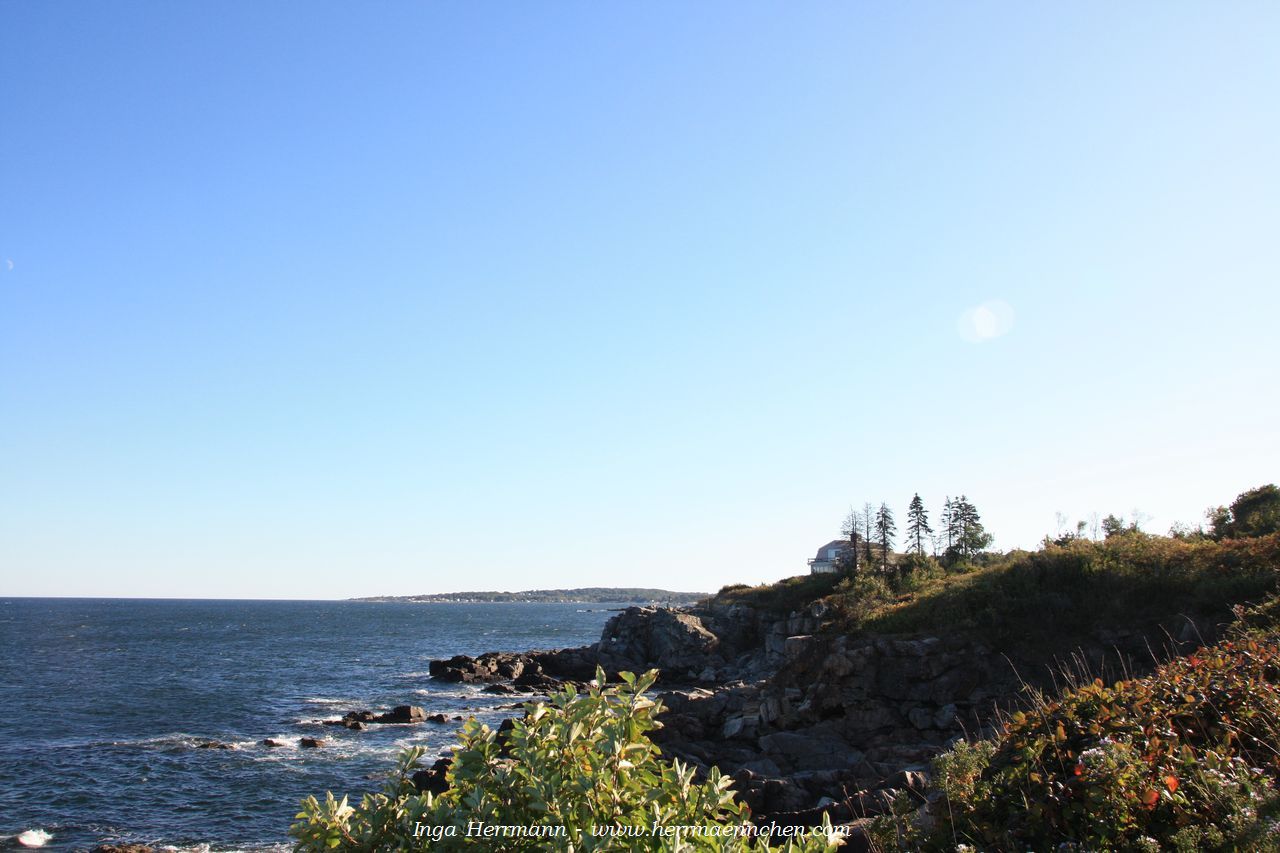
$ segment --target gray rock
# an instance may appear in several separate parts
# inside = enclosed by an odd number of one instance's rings
[[[807,635],[796,635],[785,637],[783,645],[783,652],[784,656],[793,661],[798,659],[805,654],[814,643],[814,637]]]
[[[907,717],[910,723],[917,729],[927,729],[933,726],[934,713],[924,707],[916,706],[909,709],[907,713]]]
[[[863,754],[841,739],[828,733],[816,732],[812,729],[805,732],[778,732],[761,736],[758,741],[760,749],[784,771],[838,769],[854,768],[863,760]]]
[[[371,722],[387,724],[403,724],[424,722],[427,718],[425,710],[418,706],[403,705],[394,707],[391,711],[377,716]]]
[[[736,737],[742,733],[746,724],[746,718],[740,715],[728,719],[723,725],[721,734],[725,739]]]

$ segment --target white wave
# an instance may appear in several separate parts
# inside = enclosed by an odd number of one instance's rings
[[[356,700],[348,698],[322,697],[304,697],[301,701],[307,704],[324,705],[352,705],[356,704]]]
[[[52,839],[53,835],[42,829],[29,829],[19,834],[16,838],[18,844],[22,846],[31,848],[42,847]]]
[[[102,741],[89,744],[94,747],[126,747],[149,748],[169,748],[194,747],[197,743],[212,740],[192,734],[183,732],[173,732],[143,738]]]

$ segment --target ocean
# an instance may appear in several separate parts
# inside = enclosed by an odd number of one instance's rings
[[[584,645],[596,641],[615,604],[423,604],[362,602],[75,599],[0,599],[0,829],[0,849],[16,848],[16,835],[37,828],[53,834],[45,850],[81,850],[106,842],[135,842],[186,850],[285,849],[300,799],[309,794],[358,794],[381,787],[397,751],[410,744],[427,745],[430,757],[449,746],[460,723],[374,726],[362,733],[321,724],[350,710],[420,704],[429,714],[472,715],[496,725],[514,697],[484,694],[476,687],[432,682],[427,661],[462,654]],[[301,750],[296,743],[303,736],[323,737],[328,746]],[[231,744],[235,749],[197,748],[207,740]],[[282,749],[260,745],[266,737],[287,743]]]

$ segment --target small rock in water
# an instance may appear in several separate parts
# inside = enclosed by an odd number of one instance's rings
[[[126,844],[104,844],[93,848],[91,853],[157,853],[156,848],[141,844],[124,843]]]
[[[30,829],[23,832],[17,836],[17,841],[19,845],[26,847],[42,847],[54,836],[42,829]]]
[[[517,689],[507,684],[498,683],[488,686],[481,691],[489,694],[502,695],[511,695],[519,692]]]
[[[263,746],[271,748],[284,747],[285,744],[277,740],[270,738],[266,738],[261,742]]]
[[[237,748],[232,744],[216,741],[206,741],[197,744],[195,748],[200,749],[220,749],[227,750]]]
[[[304,737],[299,739],[299,745],[303,748],[319,748],[325,746],[325,741],[322,739],[308,737]]]

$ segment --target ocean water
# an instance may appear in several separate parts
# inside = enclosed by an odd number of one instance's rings
[[[594,643],[616,604],[419,604],[352,602],[0,599],[0,809],[0,849],[17,848],[16,835],[37,827],[54,835],[45,850],[78,850],[114,840],[210,851],[288,847],[287,831],[303,796],[331,791],[354,795],[380,788],[397,751],[410,743],[427,745],[430,756],[450,746],[459,723],[374,726],[362,733],[320,723],[361,707],[382,711],[398,704],[420,704],[429,714],[472,715],[494,724],[514,698],[482,694],[478,688],[433,682],[427,672],[429,659],[488,651],[562,647]],[[324,737],[329,745],[320,749],[297,748],[300,736]],[[196,748],[209,740],[235,744],[232,750]],[[285,748],[262,747],[265,737],[285,741]]]

